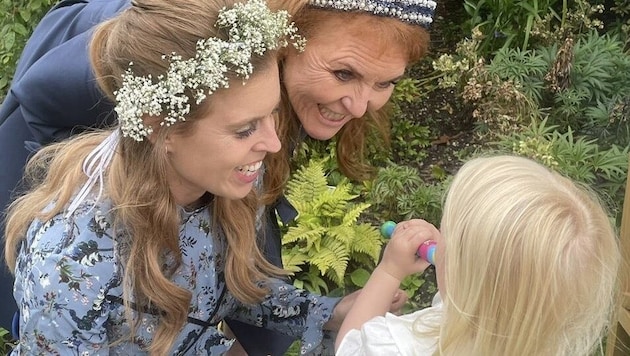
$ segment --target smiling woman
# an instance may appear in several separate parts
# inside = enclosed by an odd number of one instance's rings
[[[436,4],[433,0],[420,1],[410,0],[374,1],[269,0],[270,7],[286,9],[291,13],[300,33],[308,42],[303,52],[288,48],[281,55],[281,68],[282,100],[279,133],[283,148],[278,154],[271,155],[268,159],[268,173],[265,180],[271,194],[266,198],[273,202],[282,192],[284,183],[289,173],[289,163],[292,152],[306,135],[319,140],[335,140],[339,167],[346,176],[359,180],[369,178],[374,169],[366,163],[366,137],[372,131],[377,132],[385,143],[389,143],[390,111],[387,104],[392,94],[396,82],[404,76],[406,69],[427,53],[429,42],[428,27],[431,23]]]
[[[262,162],[267,153],[280,151],[280,144],[275,131],[275,115],[280,96],[277,65],[275,61],[266,62],[264,71],[253,76],[245,84],[236,83],[230,89],[217,92],[207,101],[210,108],[192,127],[168,136],[165,140],[166,151],[170,162],[166,169],[171,191],[176,203],[182,206],[193,205],[206,191],[230,199],[240,199],[247,195],[258,177]]]
[[[19,310],[19,342],[13,354],[224,354],[235,342],[220,331],[217,324],[228,316],[255,326],[279,330],[293,337],[303,337],[303,353],[319,349],[324,325],[338,326],[345,312],[336,308],[339,299],[314,296],[274,278],[284,273],[265,260],[257,246],[255,229],[259,203],[253,188],[266,155],[281,150],[275,129],[280,90],[276,51],[289,43],[301,45],[286,12],[269,10],[263,0],[133,0],[130,6],[96,28],[90,41],[90,62],[101,89],[113,101],[119,124],[110,130],[88,133],[42,148],[26,166],[31,188],[10,205],[6,228],[6,259],[15,276],[15,297]]]

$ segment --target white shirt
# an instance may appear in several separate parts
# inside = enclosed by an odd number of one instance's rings
[[[413,313],[400,316],[388,313],[384,316],[378,316],[364,323],[359,331],[355,329],[348,332],[339,346],[335,356],[391,356],[395,355],[410,356],[428,356],[433,354],[437,345],[437,339],[428,335],[423,335],[418,332],[428,331],[428,327],[418,322],[414,333],[414,322],[418,319],[425,319],[431,326],[439,323],[440,312],[442,308],[442,302],[438,292],[434,298],[431,307],[420,310]]]

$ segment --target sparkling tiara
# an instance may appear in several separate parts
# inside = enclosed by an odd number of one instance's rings
[[[378,16],[391,17],[412,24],[428,28],[433,20],[433,16],[436,6],[436,2],[431,0],[310,0],[309,4],[314,7],[325,8],[344,11],[363,11],[371,13]]]

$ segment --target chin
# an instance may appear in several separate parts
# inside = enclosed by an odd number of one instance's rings
[[[314,127],[304,126],[304,130],[308,136],[314,139],[323,141],[328,140],[334,137],[340,130],[333,130],[318,125]]]

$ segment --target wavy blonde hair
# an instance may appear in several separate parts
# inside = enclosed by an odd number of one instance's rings
[[[620,256],[617,239],[610,219],[595,195],[566,178],[529,159],[509,156],[474,159],[466,163],[455,176],[445,202],[441,230],[444,241],[443,323],[439,328],[439,355],[589,355],[598,346],[609,322],[617,297],[616,287]]]
[[[170,278],[183,261],[179,245],[180,211],[170,193],[166,177],[167,157],[163,140],[170,132],[185,135],[194,130],[197,121],[205,116],[213,104],[212,95],[199,105],[193,105],[187,120],[168,127],[155,126],[154,139],[137,142],[131,138],[122,137],[104,180],[104,195],[113,202],[115,216],[114,227],[130,237],[131,250],[125,261],[123,281],[125,300],[132,298],[139,306],[150,306],[160,310],[159,325],[148,351],[156,356],[166,354],[186,321],[192,293],[173,283]],[[239,2],[227,0],[135,0],[134,5],[114,18],[98,26],[93,36],[90,48],[92,65],[101,88],[112,99],[130,62],[134,62],[134,74],[157,76],[167,71],[169,62],[162,59],[162,54],[175,52],[185,58],[194,57],[197,40],[212,37],[227,39],[227,33],[214,27],[219,10]],[[10,206],[7,217],[5,258],[12,271],[15,267],[17,249],[33,219],[47,220],[64,210],[73,194],[87,180],[81,166],[85,158],[111,131],[85,133],[68,141],[42,148],[27,164],[25,178],[32,188]],[[215,230],[220,225],[227,239],[226,280],[228,290],[243,303],[256,303],[269,291],[259,284],[269,275],[278,275],[283,271],[266,262],[256,244],[255,223],[258,202],[255,192],[241,200],[232,200],[216,197],[211,201]],[[253,55],[252,62],[256,76],[277,64],[277,53],[270,51],[263,56]],[[174,257],[175,263],[168,269],[163,268],[166,255]],[[137,326],[138,320],[133,320],[130,305],[126,303],[128,321]],[[40,212],[52,201],[56,202],[54,209],[44,214]]]
[[[308,0],[268,0],[270,7],[286,9],[291,15],[301,35],[308,40],[314,36],[334,36],[335,29],[321,27],[330,17],[339,17],[349,26],[355,22],[368,20],[370,25],[366,26],[374,37],[374,41],[379,44],[396,43],[406,50],[408,66],[419,60],[428,51],[429,41],[428,31],[422,27],[409,24],[393,18],[372,15],[364,12],[354,12],[336,11],[308,6]],[[341,171],[348,177],[357,180],[369,179],[374,171],[366,162],[366,148],[368,134],[373,131],[387,147],[390,141],[390,127],[391,105],[386,105],[377,111],[370,110],[363,117],[352,120],[346,124],[335,137],[338,163]],[[269,169],[265,176],[265,180],[269,195],[267,201],[272,201],[282,192],[290,171],[291,149],[296,147],[300,142],[300,120],[291,106],[286,90],[283,85],[278,134],[284,148],[280,152],[268,155],[266,164]],[[281,55],[281,69],[284,56],[298,55],[295,49],[286,48]],[[331,32],[328,34],[320,34],[327,31]]]

